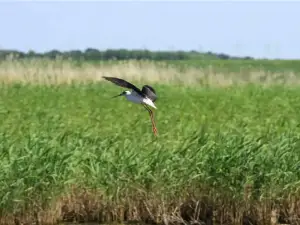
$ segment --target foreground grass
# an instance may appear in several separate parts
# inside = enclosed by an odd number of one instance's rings
[[[253,85],[242,87],[212,88],[194,87],[174,87],[167,85],[155,85],[159,98],[155,115],[160,136],[156,139],[152,134],[150,120],[143,107],[129,103],[122,99],[110,100],[111,96],[121,92],[121,89],[109,83],[58,85],[5,84],[1,86],[0,123],[0,207],[1,223],[11,224],[14,219],[25,221],[55,222],[62,219],[75,218],[79,220],[94,220],[105,222],[124,220],[137,220],[155,222],[179,222],[183,220],[197,220],[210,221],[214,219],[216,223],[241,224],[241,219],[248,217],[262,224],[268,224],[273,209],[281,209],[291,217],[300,216],[299,200],[300,156],[299,128],[300,92],[297,88],[280,86],[264,87]]]

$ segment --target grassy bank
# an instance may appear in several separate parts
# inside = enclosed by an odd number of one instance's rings
[[[287,85],[277,85],[274,79],[256,81],[255,85],[234,86],[226,85],[216,75],[205,87],[183,82],[184,86],[180,87],[176,76],[190,76],[197,82],[197,76],[188,71],[182,73],[173,68],[160,68],[149,62],[139,67],[134,63],[109,67],[73,67],[69,64],[62,64],[63,69],[50,64],[37,65],[14,63],[1,70],[2,79],[0,109],[0,172],[0,224],[11,223],[15,219],[25,222],[38,220],[42,223],[65,219],[82,219],[106,222],[128,220],[136,220],[152,222],[179,222],[183,220],[215,220],[215,224],[240,224],[247,216],[261,224],[269,224],[273,209],[281,209],[290,217],[300,216],[299,200],[300,156],[299,129],[300,92],[298,88]],[[109,99],[123,90],[110,83],[102,82],[79,84],[62,84],[77,80],[101,80],[100,75],[110,75],[154,82],[162,80],[165,84],[155,85],[159,98],[155,115],[159,134],[157,138],[153,136],[148,113],[140,106],[129,103],[122,99]],[[44,80],[48,85],[31,85],[44,76],[56,77],[56,80]],[[15,76],[10,80],[3,75]],[[222,74],[229,77],[234,80],[234,76]],[[23,80],[23,84],[15,83]]]

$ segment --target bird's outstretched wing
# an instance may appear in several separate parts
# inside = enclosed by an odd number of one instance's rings
[[[103,76],[103,78],[117,85],[125,88],[132,89],[138,93],[141,93],[141,90],[134,85],[122,79],[114,77],[109,77]]]
[[[152,87],[148,85],[144,85],[142,88],[142,93],[145,95],[154,102],[158,99],[157,98],[156,92],[153,87]]]

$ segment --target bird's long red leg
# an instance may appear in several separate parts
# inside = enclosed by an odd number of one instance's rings
[[[157,135],[158,131],[157,133],[157,130],[154,119],[152,110],[147,107],[147,106],[143,104],[143,105],[147,110],[149,112],[151,121],[152,123],[152,129],[154,134]]]
[[[146,108],[149,113],[152,124],[152,129],[154,134],[157,135],[157,130],[154,119],[152,110],[147,107],[147,106],[143,104],[145,108]]]

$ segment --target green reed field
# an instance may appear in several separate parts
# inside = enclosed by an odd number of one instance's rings
[[[70,62],[22,61],[1,62],[0,67],[1,92],[0,109],[0,224],[35,222],[43,224],[66,220],[109,222],[134,221],[165,223],[188,221],[200,221],[217,224],[242,224],[247,218],[260,224],[269,224],[274,217],[274,212],[281,212],[295,225],[300,215],[299,199],[300,173],[300,97],[299,80],[297,72],[287,72],[284,78],[281,73],[252,69],[246,74],[213,72],[217,68],[203,69],[190,66],[183,71],[175,66],[150,62],[127,62],[96,65],[86,64],[80,65]],[[122,77],[141,85],[145,82],[154,86],[158,94],[157,109],[155,115],[159,136],[154,137],[148,113],[142,106],[130,103],[122,98],[110,99],[114,95],[120,93],[123,89],[101,79],[101,75]]]

